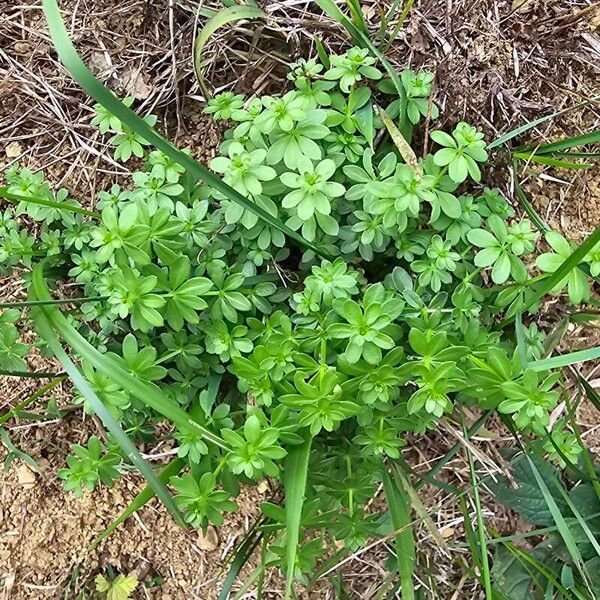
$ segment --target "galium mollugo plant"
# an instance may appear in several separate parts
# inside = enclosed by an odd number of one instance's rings
[[[218,155],[209,165],[236,191],[302,236],[329,258],[291,244],[283,231],[190,175],[99,105],[93,123],[111,139],[117,160],[142,157],[146,166],[133,174],[130,187],[115,186],[97,196],[94,216],[69,211],[82,206],[63,189],[54,194],[42,175],[14,165],[5,174],[8,190],[25,199],[0,214],[0,256],[4,275],[16,268],[28,270],[42,258],[54,256],[54,276],[70,277],[87,301],[69,319],[82,336],[113,358],[135,380],[158,387],[168,401],[186,411],[204,430],[172,425],[171,434],[188,468],[170,482],[187,523],[200,526],[223,523],[223,513],[235,510],[240,486],[266,477],[280,478],[286,456],[308,438],[312,439],[296,576],[302,581],[320,555],[325,540],[340,539],[350,552],[378,531],[378,520],[364,513],[364,501],[375,493],[387,461],[397,460],[408,437],[414,440],[462,406],[498,411],[525,435],[543,435],[558,401],[559,374],[525,369],[512,337],[498,326],[498,317],[516,302],[512,287],[526,286],[538,238],[528,220],[518,218],[500,191],[480,188],[481,168],[488,158],[482,133],[462,122],[449,132],[431,131],[432,152],[410,165],[385,132],[375,106],[394,114],[400,105],[397,92],[366,50],[354,48],[332,59],[328,69],[314,58],[291,65],[288,90],[280,97],[247,98],[226,91],[210,100],[204,112],[229,125]],[[125,429],[142,440],[163,417],[82,357],[77,357],[86,380]],[[117,477],[121,459],[116,441],[91,439],[87,449],[79,446],[59,475],[76,494]],[[28,347],[20,341],[15,323],[28,317],[10,309],[0,314],[0,370],[24,371]],[[408,120],[416,126],[425,115],[435,119],[439,111],[430,100],[432,74],[404,71],[400,76],[408,101]],[[538,255],[536,265],[544,273],[552,273],[570,252],[570,244],[557,233],[545,235],[552,251]],[[573,304],[589,298],[590,279],[577,269],[553,291],[566,289]],[[577,441],[560,420],[551,434],[567,456],[577,456]],[[276,565],[282,563],[283,528],[280,524],[267,535]],[[539,359],[545,334],[530,326],[526,355]],[[596,249],[584,259],[594,276],[600,263]],[[24,215],[40,224],[35,236],[26,233]],[[59,209],[35,203],[40,199],[61,203]],[[265,511],[276,523],[278,512],[266,506]]]

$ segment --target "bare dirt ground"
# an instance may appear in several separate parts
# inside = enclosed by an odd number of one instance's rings
[[[103,488],[78,500],[65,494],[57,476],[72,443],[80,443],[99,428],[77,408],[62,420],[9,422],[11,440],[40,464],[42,473],[34,474],[19,461],[0,475],[0,592],[7,598],[73,598],[94,575],[111,565],[124,574],[134,571],[143,583],[135,597],[168,599],[215,598],[225,556],[256,519],[260,499],[272,493],[267,489],[244,493],[239,502],[242,510],[209,538],[177,528],[160,504],[152,502],[119,528],[97,551],[85,551],[90,542],[142,488],[142,479],[130,472],[110,490]],[[433,68],[444,127],[463,119],[479,125],[490,139],[540,116],[589,100],[600,92],[600,6],[591,0],[417,0],[389,56],[398,67]],[[97,192],[111,183],[126,181],[128,169],[112,160],[103,139],[90,124],[92,104],[57,63],[38,3],[0,1],[0,172],[17,161],[35,170],[43,168],[53,184],[65,187],[91,207]],[[199,3],[188,0],[79,0],[61,3],[73,39],[88,64],[116,93],[134,95],[138,111],[160,114],[159,125],[174,140],[205,161],[213,155],[221,133],[200,114],[203,98],[194,76],[191,58],[194,35],[205,20],[194,12]],[[281,89],[286,63],[313,50],[314,35],[334,50],[348,43],[345,33],[305,0],[260,2],[272,20],[222,28],[209,48],[205,79],[212,90],[232,89],[249,94]],[[600,224],[600,169],[566,172],[528,166],[519,173],[529,197],[543,217],[574,239],[580,240]],[[418,532],[425,562],[431,564],[443,598],[476,598],[477,591],[461,580],[461,563],[470,558],[459,551],[443,557],[425,530]],[[385,577],[386,546],[381,544],[343,564],[344,580],[351,597],[372,598]],[[599,128],[599,106],[590,102],[524,136],[523,143],[541,143]],[[462,515],[437,491],[427,490],[423,497],[427,507],[439,507],[433,522],[449,542],[459,539]],[[413,447],[407,458],[418,471],[443,454],[454,440],[439,431]],[[0,415],[31,393],[36,383],[0,380]],[[497,186],[513,199],[513,176],[501,151],[494,158],[485,183]],[[600,451],[597,415],[585,405],[578,416],[593,451]],[[595,330],[573,326],[568,343],[573,348],[599,344]],[[485,512],[499,530],[512,531],[515,519],[490,503]],[[17,280],[0,280],[0,298],[18,300],[24,294]],[[493,458],[502,433],[483,433],[475,442]],[[444,471],[458,483],[467,475],[463,458],[455,458]],[[377,27],[384,2],[363,1],[369,22]],[[321,588],[305,593],[306,598],[334,598],[327,580]],[[279,580],[267,580],[265,598],[281,598]],[[70,406],[68,385],[54,390],[59,406]],[[600,368],[588,367],[590,381],[600,388]],[[548,321],[560,314],[560,305],[550,303]]]

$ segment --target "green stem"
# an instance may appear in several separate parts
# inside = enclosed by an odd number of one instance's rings
[[[0,369],[0,375],[12,377],[31,378],[49,378],[58,377],[64,375],[61,373],[41,372],[31,371],[12,371],[8,370]]]
[[[61,375],[49,382],[20,403],[7,412],[0,416],[0,425],[6,422],[11,418],[17,415],[17,413],[24,409],[41,397],[48,391],[68,377],[65,375]]]
[[[89,301],[104,300],[108,298],[108,296],[94,296],[90,297],[84,297],[63,299],[41,300],[34,300],[0,303],[0,308],[4,309],[7,308],[19,308],[35,306],[39,306],[63,304],[78,303]]]

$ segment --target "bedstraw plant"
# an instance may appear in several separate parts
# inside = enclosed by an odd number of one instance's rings
[[[400,73],[408,118],[417,133],[428,120],[430,153],[415,161],[389,138],[381,111],[396,116],[401,106],[398,91],[366,49],[353,48],[324,65],[314,58],[291,65],[288,91],[279,97],[248,98],[225,91],[209,101],[205,112],[229,127],[210,169],[252,204],[245,205],[195,177],[100,104],[93,122],[114,146],[115,160],[144,159],[127,189],[115,186],[99,195],[91,212],[65,190],[52,191],[42,175],[14,165],[5,173],[7,197],[19,198],[0,218],[0,256],[3,275],[18,269],[41,301],[38,273],[43,272],[55,298],[60,281],[69,280],[77,303],[63,313],[72,338],[88,342],[99,354],[80,344],[72,353],[90,389],[133,441],[149,440],[166,417],[182,465],[168,482],[186,522],[194,526],[221,525],[242,485],[295,474],[286,494],[288,515],[270,503],[263,506],[271,525],[265,532],[268,565],[277,565],[305,584],[320,558],[335,547],[353,551],[380,531],[380,521],[364,509],[382,481],[388,494],[391,485],[386,465],[398,461],[404,444],[413,443],[463,406],[499,412],[525,436],[545,436],[558,401],[560,373],[536,366],[544,351],[542,331],[523,326],[526,346],[517,348],[510,318],[537,307],[532,276],[541,270],[534,283],[545,282],[573,250],[558,233],[545,233],[549,251],[532,257],[541,241],[527,219],[519,219],[501,192],[479,186],[488,156],[482,133],[463,121],[447,132],[436,129],[437,107],[430,100],[431,73]],[[109,485],[126,463],[115,438],[111,435],[102,443],[95,437],[78,447],[59,475],[77,496],[100,482]],[[27,346],[19,340],[17,322],[26,323],[30,313],[9,309],[0,314],[0,368],[6,371],[27,371]],[[590,276],[598,275],[598,247],[550,289],[556,294],[565,290],[575,305],[590,297]],[[567,459],[576,461],[578,442],[561,419],[551,432]],[[285,226],[312,244],[312,249],[289,239]],[[87,391],[75,395],[93,413]],[[257,214],[253,205],[272,217],[271,223]],[[26,230],[24,216],[37,227]]]

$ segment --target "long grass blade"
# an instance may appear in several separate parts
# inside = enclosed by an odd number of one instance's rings
[[[235,4],[219,12],[206,23],[197,36],[194,46],[194,67],[197,79],[206,97],[209,96],[203,73],[203,51],[210,38],[213,36],[218,29],[230,23],[237,21],[258,18],[266,19],[267,15],[256,6],[250,5],[239,5]]]
[[[156,494],[152,486],[148,485],[139,493],[117,518],[112,521],[92,542],[87,549],[92,550],[96,547],[116,530],[120,524],[121,524],[151,500]],[[169,479],[179,473],[186,466],[186,461],[181,458],[176,458],[163,468],[157,475],[158,480],[165,484],[168,483]]]
[[[486,598],[486,600],[494,600],[492,589],[491,578],[488,554],[486,540],[486,532],[480,498],[476,471],[472,454],[468,445],[465,445],[465,452],[467,453],[470,477],[474,503],[476,511],[477,525],[477,532],[481,554],[480,558],[481,572]],[[463,420],[463,434],[466,435],[467,430]]]
[[[267,521],[263,518],[254,523],[252,527],[248,532],[239,546],[237,550],[219,595],[218,600],[229,600],[233,584],[244,566],[254,551],[264,534],[259,528]]]
[[[0,197],[14,203],[26,203],[53,208],[83,215],[98,219],[102,216],[99,213],[87,210],[79,206],[73,206],[67,203],[41,198],[17,194],[8,191],[8,188],[4,187],[0,187]]]
[[[600,142],[600,129],[583,134],[569,137],[547,144],[537,147],[536,154],[547,154],[565,151],[570,149],[570,148],[594,144]]]
[[[492,149],[502,145],[521,134],[541,124],[564,114],[570,111],[588,104],[599,100],[600,96],[596,96],[595,98],[585,101],[531,121],[499,137],[488,145],[488,149]]]
[[[6,422],[33,403],[47,392],[66,379],[67,374],[57,377],[43,386],[21,402],[5,413],[0,416],[0,425]]]
[[[292,598],[294,576],[300,532],[301,515],[304,502],[312,437],[305,431],[303,443],[290,448],[286,457],[284,471],[285,509],[286,535],[286,577],[285,598],[288,600]]]
[[[195,421],[183,410],[168,399],[158,386],[146,383],[134,377],[116,360],[100,352],[79,334],[55,305],[37,307],[37,321],[46,323],[63,338],[79,357],[88,361],[97,369],[148,406],[172,421],[175,425],[184,430],[192,428],[196,429],[206,441],[210,442],[227,451],[230,449],[221,438]],[[31,290],[35,297],[41,300],[51,300],[50,293],[43,276],[46,261],[42,261],[33,269]]]
[[[156,495],[160,498],[180,526],[186,527],[185,521],[170,494],[163,483],[159,480],[150,466],[143,458],[135,446],[121,428],[119,424],[93,390],[64,350],[62,346],[58,341],[53,330],[46,321],[43,308],[35,308],[32,315],[36,329],[56,357],[63,366],[73,383],[81,393],[121,448],[125,456],[133,463],[146,479]]]
[[[127,107],[107,88],[96,78],[82,61],[69,38],[67,31],[59,11],[56,0],[41,0],[53,43],[60,59],[72,76],[87,93],[145,140],[163,152],[173,160],[182,166],[195,178],[204,181],[231,200],[259,217],[262,221],[286,234],[289,238],[323,256],[330,258],[329,254],[307,240],[287,226],[279,219],[275,217],[225,183],[217,176],[190,156],[181,151],[156,132],[152,127],[133,111]]]
[[[401,481],[397,477],[393,478],[383,465],[383,486],[392,521],[393,527],[396,533],[396,548],[397,566],[401,581],[402,600],[413,600],[415,597],[413,579],[416,561],[415,548],[410,511],[410,503]]]
[[[512,162],[514,179],[515,193],[518,201],[524,209],[530,218],[540,231],[545,232],[550,231],[550,228],[547,224],[535,209],[523,191],[518,174],[518,166],[516,158],[513,156]]]
[[[598,347],[592,348],[565,354],[541,360],[534,361],[529,364],[527,368],[537,371],[542,371],[561,368],[567,366],[600,358],[600,346]]]
[[[585,581],[587,581],[587,577],[583,560],[572,533],[562,514],[555,500],[538,470],[534,462],[530,457],[528,453],[524,452],[526,458],[534,475],[537,484],[551,513],[558,530],[569,552],[571,558],[572,558]]]

